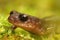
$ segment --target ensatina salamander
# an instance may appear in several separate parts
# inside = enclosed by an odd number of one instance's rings
[[[46,33],[46,28],[44,26],[43,28],[44,20],[38,18],[33,16],[22,13],[20,13],[16,11],[11,11],[10,14],[9,18],[8,16],[8,21],[13,24],[15,28],[18,27],[19,27],[25,30],[35,34],[42,35]]]

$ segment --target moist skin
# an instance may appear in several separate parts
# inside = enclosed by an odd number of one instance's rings
[[[14,29],[18,27],[19,27],[29,32],[39,35],[44,35],[46,32],[46,28],[42,26],[45,26],[43,25],[45,22],[45,21],[36,17],[32,16],[22,13],[20,13],[16,11],[11,11],[10,14],[9,18],[8,16],[8,21],[12,24],[14,25]]]

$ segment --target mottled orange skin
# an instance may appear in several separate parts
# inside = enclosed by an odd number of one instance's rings
[[[27,15],[28,16],[28,20],[24,22],[20,21],[19,19],[19,15],[20,15],[24,13],[20,13],[15,11],[10,11],[13,13],[8,17],[8,21],[14,25],[15,27],[19,27],[24,29],[25,30],[35,34],[41,35],[45,34],[45,28],[41,25],[43,25],[43,20],[41,19],[36,18],[36,17],[25,14],[23,15]]]

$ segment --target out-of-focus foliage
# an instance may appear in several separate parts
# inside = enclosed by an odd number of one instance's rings
[[[25,13],[39,17],[44,17],[52,15],[56,14],[56,13],[59,9],[59,3],[60,5],[59,0],[4,0],[6,1],[2,0],[0,2],[0,12],[4,14],[2,15],[8,15],[11,10],[14,10]],[[44,16],[43,15],[44,13]]]
[[[59,15],[60,17],[60,0],[0,0],[0,40],[6,40],[4,39],[9,40],[16,40],[14,39],[21,40],[60,40],[60,34],[55,34],[55,33],[48,36],[47,38],[47,36],[41,37],[43,36],[38,36],[31,34],[28,32],[22,29],[18,28],[13,32],[15,33],[12,33],[12,29],[11,28],[12,24],[9,23],[7,18],[8,18],[10,11],[15,10],[19,12],[25,13],[31,15],[35,16],[39,18],[49,17],[50,16],[57,15],[58,16]]]

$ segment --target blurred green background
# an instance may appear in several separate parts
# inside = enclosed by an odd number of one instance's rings
[[[11,10],[14,10],[25,13],[35,16],[40,17],[44,17],[57,14],[58,15],[59,14],[60,7],[59,3],[60,5],[59,0],[0,0],[0,14],[4,15],[8,15]],[[57,13],[57,12],[58,12],[58,13]]]
[[[19,12],[20,12],[31,15],[35,16],[39,18],[42,18],[51,16],[55,15],[60,16],[60,0],[0,0],[0,40],[5,40],[3,39],[10,40],[15,40],[15,35],[19,36],[18,35],[22,36],[22,39],[21,37],[17,37],[16,40],[60,40],[60,34],[54,34],[54,36],[51,35],[48,37],[43,36],[45,37],[41,37],[33,35],[33,37],[31,37],[32,33],[31,35],[30,33],[25,31],[25,30],[18,28],[16,29],[14,34],[12,33],[11,32],[11,27],[10,29],[11,24],[9,23],[7,19],[9,15],[10,11],[15,10]],[[7,39],[6,35],[10,35],[9,36]],[[3,38],[3,36],[4,36],[4,37]]]

